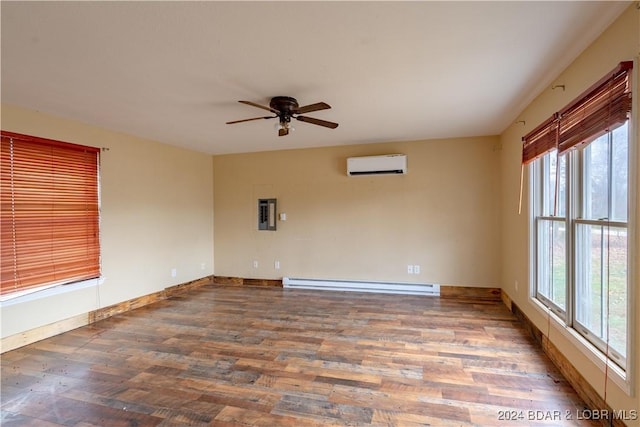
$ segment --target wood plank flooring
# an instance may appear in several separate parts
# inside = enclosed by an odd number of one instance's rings
[[[314,426],[329,425],[372,426],[595,425],[574,416],[585,407],[571,387],[527,335],[514,316],[500,302],[475,302],[419,296],[218,286],[212,284],[6,353],[1,356],[1,426],[206,426]]]

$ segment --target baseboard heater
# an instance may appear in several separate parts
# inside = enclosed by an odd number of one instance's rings
[[[398,294],[440,296],[440,285],[436,284],[398,283],[386,282],[376,282],[354,281],[313,279],[290,278],[284,277],[282,281],[284,288],[344,291],[364,292]]]

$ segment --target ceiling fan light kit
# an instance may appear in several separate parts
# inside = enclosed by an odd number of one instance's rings
[[[279,136],[283,136],[288,135],[290,131],[296,130],[291,123],[292,119],[332,129],[338,128],[338,123],[331,122],[302,115],[307,113],[331,108],[331,106],[324,102],[320,102],[300,107],[296,99],[288,96],[277,96],[270,99],[269,107],[249,101],[238,101],[238,102],[272,112],[275,116],[269,116],[257,117],[226,122],[226,124],[234,124],[249,121],[264,119],[278,118],[279,122],[275,125]]]
[[[279,122],[274,125],[275,130],[279,131],[282,129],[288,129],[289,132],[291,132],[295,131],[295,128],[291,122],[285,122],[283,123]]]

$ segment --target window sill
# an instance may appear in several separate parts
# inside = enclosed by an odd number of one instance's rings
[[[44,287],[16,293],[3,296],[0,300],[0,308],[7,307],[12,305],[24,303],[62,294],[89,288],[96,287],[104,282],[105,278],[100,276],[99,278],[91,279],[64,285],[52,285],[48,287]]]
[[[604,374],[606,369],[608,378],[629,396],[632,396],[632,384],[630,372],[622,369],[588,341],[572,328],[567,326],[562,319],[550,310],[534,297],[530,295],[529,299],[533,306],[539,313],[545,317],[550,316],[557,331],[572,344],[585,356]],[[543,331],[544,336],[548,334],[548,331]],[[631,341],[629,347],[631,347],[635,344]],[[628,354],[627,362],[630,356]]]

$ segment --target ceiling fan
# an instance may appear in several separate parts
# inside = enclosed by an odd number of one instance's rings
[[[271,98],[269,107],[265,106],[249,101],[237,101],[244,104],[267,110],[276,115],[272,116],[265,116],[226,122],[226,124],[232,124],[255,120],[266,119],[279,118],[278,131],[278,136],[283,136],[288,135],[290,130],[294,130],[290,121],[293,119],[333,129],[338,128],[338,123],[331,122],[301,115],[307,113],[332,108],[328,104],[321,102],[300,107],[296,99],[288,96],[278,96]]]

